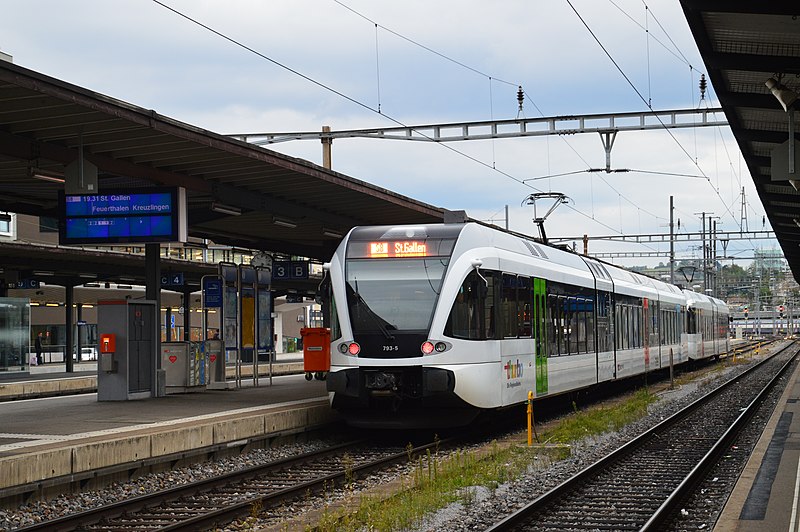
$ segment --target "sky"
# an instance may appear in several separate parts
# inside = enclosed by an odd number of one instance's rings
[[[0,51],[13,56],[13,63],[220,134],[317,131],[325,124],[334,130],[586,114],[719,107],[712,85],[701,100],[699,78],[706,71],[677,0],[498,0],[405,0],[401,2],[354,0],[71,0],[4,0],[0,5]],[[626,173],[584,172],[605,166],[605,155],[599,134],[435,143],[369,139],[335,139],[331,158],[336,171],[438,207],[466,211],[469,216],[531,235],[538,234],[527,197],[536,192],[559,192],[569,197],[544,222],[548,237],[668,233],[670,195],[681,232],[700,232],[702,212],[710,214],[720,232],[740,230],[744,188],[747,230],[771,229],[731,132],[726,126],[618,133],[612,150],[610,167],[640,170]],[[268,148],[321,165],[322,150],[318,139],[272,144]],[[775,249],[774,240],[731,240],[726,263],[745,266],[754,249]],[[591,241],[588,251],[668,251],[668,244],[628,244]],[[677,243],[676,258],[703,257],[698,243]],[[665,263],[663,258],[607,259],[624,266]],[[550,199],[535,203],[539,216],[551,207]],[[527,95],[520,111],[516,95],[520,84]]]

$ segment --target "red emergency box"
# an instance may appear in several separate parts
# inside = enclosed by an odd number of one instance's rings
[[[328,371],[330,370],[330,330],[327,328],[301,328],[300,332],[303,342],[304,371],[307,380],[314,378],[318,380],[324,380]]]

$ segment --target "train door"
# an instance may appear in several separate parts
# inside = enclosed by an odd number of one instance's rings
[[[643,326],[642,337],[644,352],[644,359],[645,371],[649,371],[650,359],[650,350],[649,333],[650,325],[649,321],[650,315],[650,310],[649,301],[647,298],[643,298],[643,304],[642,308],[643,316]]]
[[[655,357],[655,365],[657,369],[663,367],[662,350],[662,332],[661,328],[666,326],[661,321],[662,318],[660,300],[654,299],[650,301],[650,317],[649,346],[653,349],[652,356]]]
[[[548,361],[546,349],[547,344],[546,309],[546,284],[544,279],[534,278],[533,295],[534,302],[533,307],[533,318],[534,328],[533,333],[535,340],[536,380],[536,396],[543,395],[548,393]]]
[[[615,293],[612,286],[612,290],[609,294],[610,311],[609,328],[610,329],[609,333],[611,344],[611,348],[613,351],[613,378],[617,378],[618,369],[617,360],[617,351],[620,346],[618,346],[618,314],[619,310],[616,303],[617,303]]]

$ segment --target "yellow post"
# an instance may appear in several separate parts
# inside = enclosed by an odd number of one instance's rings
[[[528,446],[530,447],[532,444],[532,438],[533,416],[533,392],[529,390],[528,395],[527,415],[528,431]]]

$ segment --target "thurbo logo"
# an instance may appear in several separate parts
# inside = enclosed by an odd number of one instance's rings
[[[516,363],[507,362],[504,366],[504,370],[506,371],[507,380],[513,379],[517,379],[522,378],[523,374],[523,364],[517,358]]]

